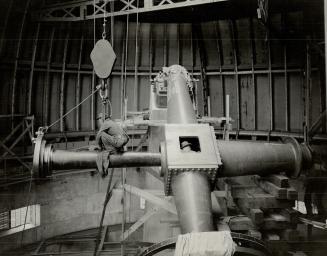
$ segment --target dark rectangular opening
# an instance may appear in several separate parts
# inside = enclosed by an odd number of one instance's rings
[[[189,152],[193,151],[194,152],[201,152],[200,144],[199,139],[197,136],[182,136],[180,137],[179,138],[180,148],[182,151]]]

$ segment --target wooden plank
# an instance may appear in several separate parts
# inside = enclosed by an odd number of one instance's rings
[[[253,193],[252,195],[248,195],[244,198],[236,199],[235,202],[238,205],[243,205],[247,207],[249,209],[253,208],[265,210],[263,209],[277,209],[290,208],[294,207],[294,201],[276,199],[276,197],[272,195],[268,194],[263,194]]]
[[[234,218],[228,217],[223,220],[228,224],[229,228],[233,231],[241,231],[255,229],[255,226],[249,217],[245,217],[239,216],[241,217],[235,216],[232,217]]]
[[[124,241],[139,228],[149,219],[158,212],[159,208],[157,205],[149,210],[136,222],[127,230],[125,231],[121,237],[121,241]]]
[[[272,183],[268,181],[263,181],[265,180],[258,179],[256,182],[256,184],[266,192],[274,196],[278,199],[287,199],[287,189],[285,188],[281,188]]]
[[[261,178],[264,180],[268,181],[272,183],[278,187],[283,188],[288,188],[289,186],[289,178],[283,175],[279,174],[274,174]]]
[[[231,196],[235,199],[247,198],[253,194],[264,194],[264,192],[262,189],[255,185],[247,185],[249,186],[241,185],[233,185],[231,188]]]
[[[257,230],[248,230],[247,234],[260,240],[262,239],[262,235],[261,232],[260,232]]]
[[[295,210],[290,208],[291,209],[282,209],[280,213],[282,215],[286,218],[288,222],[290,222],[294,224],[298,223],[299,212]]]
[[[265,240],[270,241],[279,241],[280,239],[279,235],[278,235],[274,233],[266,233],[265,236]]]
[[[298,198],[298,191],[293,188],[288,188],[287,191],[287,199],[290,200],[297,200]]]
[[[223,216],[223,211],[221,206],[218,201],[218,199],[213,191],[212,193],[211,191],[211,197],[212,211],[213,215],[218,217]]]
[[[252,221],[256,224],[260,224],[262,223],[264,219],[264,215],[262,210],[258,209],[250,209],[250,217]]]
[[[282,215],[274,213],[270,213],[264,220],[264,222],[262,226],[262,229],[267,230],[283,230],[289,228],[291,228],[293,224],[287,221],[287,218]]]
[[[138,188],[131,185],[126,185],[128,184],[124,185],[124,189],[128,192],[143,198],[154,204],[159,206],[167,211],[177,215],[177,211],[175,205],[171,203],[164,199],[162,199],[144,190]]]

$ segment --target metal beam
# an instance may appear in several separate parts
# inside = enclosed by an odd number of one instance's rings
[[[156,11],[192,6],[222,2],[225,2],[229,0],[172,0],[168,1],[164,0],[158,1],[146,1],[143,7],[137,7],[137,1],[115,0],[104,1],[98,0],[90,0],[86,1],[73,1],[62,4],[49,5],[34,13],[37,20],[42,21],[76,21],[107,17],[118,16],[130,14],[151,12]],[[113,12],[107,11],[108,7],[112,1],[116,1],[115,7]]]
[[[203,34],[202,33],[201,24],[197,23],[194,23],[192,29],[192,34],[194,29],[197,45],[200,61],[200,69],[201,79],[202,89],[201,94],[202,92],[202,97],[198,98],[203,100],[202,105],[199,101],[198,104],[199,106],[199,102],[203,107],[202,109],[198,110],[199,111],[201,115],[208,116],[210,106],[208,106],[208,97],[210,97],[210,93],[208,81],[206,74],[207,74],[206,67],[207,66],[206,61],[205,51]]]
[[[63,53],[63,61],[61,74],[60,93],[60,131],[63,132],[64,130],[64,117],[63,119],[64,111],[64,107],[65,83],[65,74],[67,54],[69,38],[69,32],[68,32],[65,39]],[[92,118],[91,120],[93,120]]]
[[[39,244],[33,254],[32,252],[32,255],[38,255],[40,251],[42,248],[42,247],[44,244],[46,240],[42,240]]]
[[[270,130],[273,130],[274,128],[274,93],[272,75],[272,64],[271,47],[270,34],[268,30],[268,39],[267,43],[268,53],[268,67],[269,71],[268,75],[269,89],[270,98],[269,98],[270,116]]]
[[[5,143],[13,136],[24,123],[24,121],[21,121],[11,132],[10,134],[5,137],[7,138],[4,138],[2,142]]]
[[[240,103],[240,87],[239,83],[238,60],[239,59],[238,55],[238,51],[237,34],[235,20],[231,20],[230,23],[230,28],[232,40],[233,50],[234,65],[235,71],[235,76],[236,92],[236,96],[237,100],[236,104],[237,108],[237,120],[236,126],[237,124],[237,130],[240,130],[241,128],[241,122]]]
[[[29,131],[32,126],[32,124],[29,124],[24,130],[16,139],[9,148],[9,150],[13,149],[16,145],[24,136],[28,131],[29,133]],[[7,152],[4,152],[1,157],[4,157],[9,153],[7,149]]]
[[[10,16],[13,4],[13,0],[9,0],[9,4],[7,9],[6,12],[6,16],[4,22],[2,31],[0,39],[0,56],[1,56],[4,44],[5,38],[4,38],[6,33],[8,21],[9,20],[9,16]]]
[[[4,143],[0,141],[0,146],[2,147],[7,151],[17,160],[25,167],[29,170],[31,170],[31,168],[25,163],[19,158],[21,157],[19,157],[13,152],[4,144],[2,144]]]
[[[80,70],[81,72],[82,55],[84,42],[84,35],[81,36],[79,52],[78,67],[76,89],[76,94],[75,103],[76,105],[80,103],[81,85],[81,75]],[[80,129],[80,108],[77,108],[76,111],[76,121],[75,126],[77,131],[81,130]]]
[[[31,115],[32,111],[32,99],[33,85],[34,71],[36,54],[38,41],[40,29],[40,21],[37,26],[36,33],[34,38],[33,47],[32,57],[31,64],[31,68],[29,77],[28,94],[28,98],[27,111],[28,115]]]
[[[154,215],[156,214],[159,209],[159,207],[157,206],[155,206],[148,211],[135,223],[127,230],[124,232],[121,238],[122,241],[124,241],[139,228],[149,219]]]
[[[250,34],[251,52],[251,68],[252,74],[251,74],[253,90],[254,90],[254,94],[253,101],[254,107],[253,126],[254,130],[258,129],[257,128],[257,104],[256,100],[257,96],[257,90],[256,77],[254,71],[254,66],[256,62],[256,56],[255,39],[253,23],[253,19],[251,18],[249,18]]]
[[[14,115],[15,113],[16,92],[17,77],[18,65],[19,55],[20,57],[21,45],[23,32],[26,18],[28,10],[31,0],[28,0],[26,3],[21,25],[19,35],[17,46],[17,50],[16,52],[14,66],[13,79],[11,97],[11,114]],[[14,121],[12,117],[12,128],[13,126],[13,121]]]
[[[55,31],[55,27],[53,27],[51,32],[50,39],[49,51],[48,53],[46,67],[46,74],[44,92],[44,125],[47,125],[49,121],[49,110],[50,86],[50,78],[51,60],[52,56],[53,42]]]
[[[104,226],[103,231],[101,236],[101,240],[99,244],[98,248],[95,255],[98,256],[102,255],[101,254],[102,249],[103,251],[104,240],[105,240],[108,229],[108,226]]]
[[[130,193],[138,196],[143,198],[156,205],[166,210],[171,213],[176,214],[177,214],[176,208],[174,204],[171,203],[164,199],[162,199],[146,191],[136,187],[129,185],[126,184],[124,187],[125,190]]]
[[[138,97],[139,93],[138,94],[139,90],[138,73],[139,59],[140,55],[139,46],[139,38],[140,24],[137,17],[136,27],[135,42],[135,55],[134,66],[135,72],[134,79],[133,102],[133,109],[136,111],[138,111],[139,103]]]
[[[222,108],[223,116],[226,116],[226,102],[225,98],[226,92],[225,88],[223,75],[222,73],[223,59],[222,42],[219,24],[219,21],[216,21],[215,24],[216,38],[217,50],[217,54],[219,62],[219,75],[222,88],[223,102],[222,101],[223,109]]]
[[[288,83],[289,78],[287,70],[288,57],[287,50],[288,50],[286,41],[283,41],[283,58],[284,72],[284,76],[285,96],[285,130],[288,131],[290,126],[289,123],[290,123],[289,110],[289,81]],[[281,15],[281,25],[284,27],[286,27],[287,19],[287,13],[285,12],[284,11]]]
[[[162,182],[164,182],[164,180],[160,175],[154,168],[150,167],[148,168],[144,168],[145,171],[157,179]]]

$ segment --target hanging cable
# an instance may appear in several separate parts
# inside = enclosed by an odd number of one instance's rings
[[[100,87],[98,87],[79,103],[68,111],[58,119],[52,123],[48,126],[42,127],[39,128],[40,131],[45,132],[50,128],[60,121],[61,119],[65,117],[81,105],[86,101],[100,89]]]
[[[94,47],[95,45],[95,39],[96,35],[95,28],[96,27],[95,24],[96,20],[95,22],[95,18],[96,6],[95,8],[96,4],[96,2],[97,1],[93,0],[93,37]]]
[[[107,188],[105,200],[104,200],[102,212],[98,232],[96,239],[96,244],[93,256],[97,256],[100,238],[101,238],[101,233],[103,226],[104,217],[106,212],[106,208],[110,199],[112,195],[113,188],[115,187],[115,184],[111,187],[114,171],[114,168],[112,168],[109,179]]]
[[[138,80],[137,74],[138,56],[138,45],[139,19],[139,14],[138,10],[139,6],[139,0],[137,0],[137,4],[136,9],[137,7],[136,14],[136,23],[135,42],[135,50],[134,75],[134,86],[136,87],[137,85],[137,78]],[[129,207],[128,214],[128,220],[130,223],[131,219],[131,207]],[[132,134],[132,139],[131,143],[132,147],[132,151],[134,151],[134,134]],[[129,200],[131,203],[131,193],[129,193]],[[137,101],[136,97],[134,100]],[[128,239],[129,241],[129,237],[128,235]],[[137,111],[137,109],[134,110]],[[138,88],[134,88],[136,89]],[[137,105],[136,106],[137,108]]]
[[[127,12],[126,21],[126,35],[124,63],[123,86],[123,111],[122,109],[123,117],[123,122],[126,118],[126,114],[127,105],[126,107],[127,101],[126,97],[127,73],[127,66],[128,52],[128,48],[129,20],[129,12]],[[125,189],[126,177],[126,168],[123,168],[122,182],[123,192],[123,199],[122,226],[121,235],[123,236],[125,229],[126,215],[125,217],[126,205],[125,207],[126,201],[126,193]],[[121,255],[125,255],[125,250],[124,245],[125,244],[121,243]],[[128,6],[127,11],[129,11],[130,0],[127,1]]]
[[[127,94],[126,96],[127,78],[127,66],[128,54],[129,32],[129,12],[127,12],[126,19],[126,32],[125,49],[124,67],[124,71],[123,88],[123,98],[124,102],[123,107],[124,105],[123,114],[123,120],[127,119],[126,118],[126,112],[127,106],[124,106],[128,103],[126,103],[127,99],[126,100]],[[126,10],[130,10],[129,9],[130,0],[128,0],[128,9]]]

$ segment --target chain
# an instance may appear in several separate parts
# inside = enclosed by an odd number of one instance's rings
[[[106,17],[106,9],[107,1],[105,1],[104,5],[103,20],[103,28],[102,39],[106,39],[106,20],[107,22]]]

